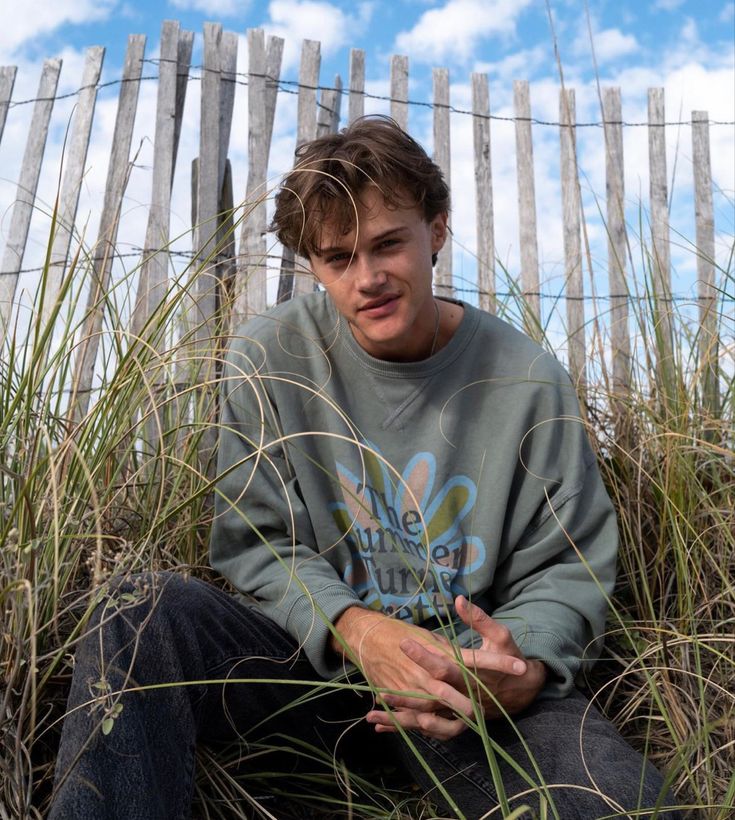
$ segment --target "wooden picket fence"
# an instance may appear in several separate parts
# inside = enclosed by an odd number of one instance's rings
[[[248,31],[248,169],[246,186],[233,181],[228,155],[235,98],[237,35],[216,24],[204,24],[199,151],[192,178],[193,252],[209,275],[198,277],[196,299],[198,333],[205,337],[217,308],[217,283],[232,270],[233,322],[266,310],[266,190],[271,139],[279,89],[283,41],[255,29]],[[137,333],[168,293],[171,266],[168,257],[172,188],[189,79],[194,35],[171,20],[162,25],[150,204],[131,331]],[[98,237],[93,247],[94,278],[75,380],[83,411],[92,386],[103,317],[101,294],[109,287],[122,205],[131,166],[131,145],[145,53],[145,36],[133,35],[128,39]],[[605,88],[601,97],[606,159],[610,326],[614,383],[624,391],[630,379],[630,303],[626,278],[627,240],[624,201],[623,123],[620,88]],[[14,305],[62,62],[51,58],[43,66],[0,268],[0,335],[12,327]],[[582,207],[577,157],[574,90],[562,88],[559,95],[559,124],[569,370],[583,382],[587,357],[584,309]],[[44,311],[51,310],[67,268],[104,54],[100,46],[88,49],[67,146],[59,199],[58,228],[51,252]],[[347,122],[363,115],[365,96],[365,53],[352,49],[347,90],[338,77],[330,84],[320,84],[320,43],[303,41],[298,86],[296,146],[340,127],[342,100],[347,99]],[[541,311],[533,163],[533,125],[528,81],[514,82],[514,108],[520,237],[519,289],[530,308],[527,325],[530,333]],[[471,76],[475,166],[477,287],[480,308],[495,310],[496,282],[488,75],[475,73]],[[692,111],[691,119],[701,338],[716,338],[715,241],[708,112]],[[667,307],[672,293],[663,89],[652,88],[648,97],[651,243],[655,292],[661,297],[660,324],[667,345],[672,343]],[[434,157],[450,182],[450,87],[447,69],[433,69]],[[401,126],[408,127],[408,57],[397,55],[391,58],[390,114]],[[307,277],[298,275],[299,260],[284,252],[278,289],[279,301],[313,286]],[[701,345],[699,365],[713,404],[717,404],[717,344]],[[453,293],[451,240],[439,257],[434,283],[438,294]],[[0,140],[10,106],[16,68],[0,67]],[[248,213],[233,237],[234,192],[244,187]]]

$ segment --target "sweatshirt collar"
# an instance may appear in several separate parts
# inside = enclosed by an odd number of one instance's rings
[[[379,375],[397,378],[421,378],[436,374],[455,361],[460,354],[464,351],[476,329],[480,316],[480,311],[463,301],[444,299],[462,305],[464,311],[462,319],[454,334],[447,344],[434,355],[424,360],[408,362],[391,362],[371,356],[357,343],[345,318],[338,314],[329,297],[325,294],[330,310],[338,324],[338,332],[339,340],[352,358],[364,368]]]

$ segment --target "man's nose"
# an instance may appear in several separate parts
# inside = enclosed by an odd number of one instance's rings
[[[362,291],[374,291],[382,288],[385,284],[387,280],[387,274],[378,258],[369,254],[360,254],[353,262],[353,275],[357,288]]]

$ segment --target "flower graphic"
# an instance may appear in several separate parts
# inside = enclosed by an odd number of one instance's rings
[[[412,457],[400,475],[389,467],[374,445],[366,443],[359,476],[343,464],[337,463],[336,468],[344,499],[329,508],[351,552],[351,563],[344,569],[343,578],[363,599],[368,606],[419,622],[431,616],[446,613],[457,593],[468,594],[467,578],[485,561],[486,551],[483,542],[477,537],[467,533],[477,498],[476,484],[465,475],[454,475],[438,488],[436,460],[431,452],[420,452]]]

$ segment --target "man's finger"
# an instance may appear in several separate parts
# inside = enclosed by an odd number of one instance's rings
[[[463,664],[470,674],[481,671],[495,673],[500,675],[523,676],[527,670],[527,662],[514,655],[509,655],[489,650],[462,649],[460,654]]]
[[[396,732],[398,726],[407,731],[412,730],[443,741],[457,736],[467,728],[467,724],[463,720],[443,716],[436,713],[419,712],[411,709],[399,709],[388,711],[373,710],[366,715],[366,720],[374,726],[377,732]]]
[[[465,691],[467,674],[472,675],[473,670],[482,670],[503,675],[521,676],[526,672],[527,664],[516,654],[508,654],[504,652],[485,649],[462,649],[460,653],[461,663],[465,667],[464,671],[459,662],[445,655],[434,652],[417,641],[408,639],[401,642],[401,650],[415,663],[423,668],[433,680],[444,682],[461,691]],[[517,653],[517,648],[511,638],[513,647]]]
[[[424,698],[410,696],[393,693],[381,693],[379,696],[379,702],[390,707],[410,709],[416,711],[434,711],[439,707],[433,696],[428,696]]]
[[[443,681],[426,681],[427,694],[431,695],[433,699],[422,701],[420,708],[415,708],[411,698],[401,695],[390,693],[381,696],[381,701],[388,709],[408,709],[412,711],[436,714],[450,718],[455,715],[463,715],[470,718],[474,716],[474,709],[472,699],[466,695],[464,686],[461,691],[450,684]]]
[[[483,637],[484,641],[488,641],[497,652],[509,654],[520,654],[518,648],[508,627],[494,619],[482,609],[469,601],[465,596],[460,595],[455,598],[455,610],[463,622]]]
[[[446,654],[434,651],[416,640],[406,639],[400,642],[400,650],[415,663],[422,667],[433,679],[446,681],[455,685],[461,682],[461,676],[458,672],[457,666],[453,659]]]

